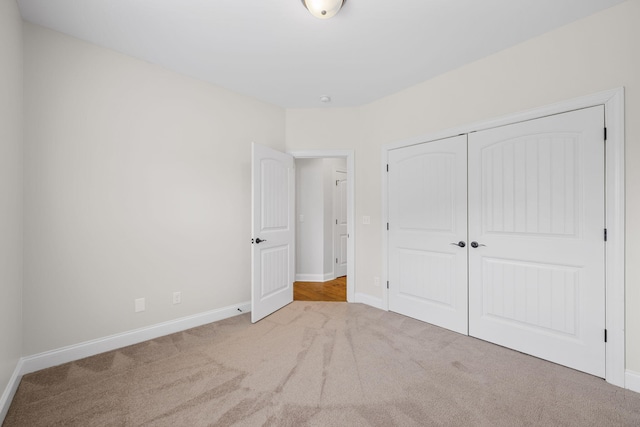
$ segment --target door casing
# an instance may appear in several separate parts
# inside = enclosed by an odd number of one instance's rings
[[[599,105],[605,105],[605,125],[607,129],[607,137],[605,151],[605,181],[606,226],[608,233],[605,255],[606,281],[606,324],[608,339],[606,347],[606,381],[616,386],[625,387],[625,246],[624,226],[625,222],[624,110],[624,87],[614,89],[521,112],[490,120],[483,121],[383,145],[381,149],[382,199],[382,248],[383,270],[384,280],[388,280],[388,242],[387,227],[389,207],[388,202],[388,191],[386,175],[389,151],[396,148],[405,147],[473,132],[521,122]],[[388,310],[388,289],[383,291],[383,309]]]

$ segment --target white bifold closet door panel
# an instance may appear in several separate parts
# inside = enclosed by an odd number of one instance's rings
[[[604,106],[599,106],[469,134],[469,331],[470,335],[601,377],[605,377],[605,311],[604,230],[605,226],[604,157]]]
[[[468,334],[467,317],[467,192],[467,136],[463,136],[392,150],[389,154],[388,188],[389,198],[389,310],[465,334]]]

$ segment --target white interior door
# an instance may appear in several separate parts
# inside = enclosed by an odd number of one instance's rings
[[[334,202],[334,214],[335,218],[334,231],[334,246],[335,262],[334,273],[335,277],[347,276],[347,250],[348,246],[347,217],[347,172],[336,171],[334,176],[336,184]]]
[[[392,150],[389,154],[388,188],[389,196],[389,309],[396,312],[462,333],[467,334],[467,248],[467,136],[463,135],[438,141]]]
[[[469,335],[602,377],[605,377],[605,331],[604,211],[604,107],[600,106],[469,134],[469,240],[480,245],[469,249]]]
[[[294,226],[295,204],[294,194],[295,190],[295,180],[294,161],[292,156],[254,143],[252,147],[252,289],[251,296],[252,322],[256,322],[293,301],[294,261],[295,252],[294,247],[295,237]]]

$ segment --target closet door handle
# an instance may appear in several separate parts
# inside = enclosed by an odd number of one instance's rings
[[[450,243],[451,245],[455,245],[460,247],[463,248],[467,245],[466,244],[464,241],[460,241],[457,243]]]
[[[470,243],[472,248],[477,248],[482,246],[486,247],[486,245],[484,244],[479,244],[478,242],[474,241]]]

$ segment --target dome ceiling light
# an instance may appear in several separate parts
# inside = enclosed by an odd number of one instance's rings
[[[304,5],[314,17],[321,19],[328,19],[334,16],[339,12],[346,0],[301,0]]]

